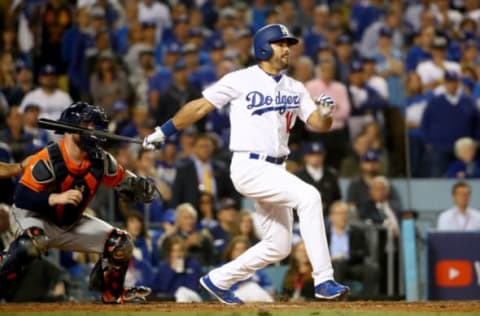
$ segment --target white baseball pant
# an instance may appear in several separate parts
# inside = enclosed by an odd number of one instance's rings
[[[256,201],[255,205],[257,214],[262,230],[262,240],[234,260],[210,272],[209,276],[214,284],[221,289],[228,289],[238,281],[248,279],[254,271],[281,260],[288,256],[291,250],[292,244],[293,208],[297,210],[301,235],[305,243],[308,256],[312,266],[315,285],[333,278],[333,273],[325,231],[320,193],[312,186],[304,182],[294,175],[285,170],[285,166],[273,164],[262,160],[249,159],[249,153],[234,153],[230,170],[233,183],[238,192]]]

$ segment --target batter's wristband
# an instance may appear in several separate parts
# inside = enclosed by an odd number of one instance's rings
[[[171,118],[168,121],[163,124],[160,128],[165,136],[166,137],[176,134],[178,131]]]

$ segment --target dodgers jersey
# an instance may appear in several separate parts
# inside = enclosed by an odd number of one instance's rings
[[[288,144],[289,134],[295,123],[297,116],[305,123],[312,112],[316,110],[316,106],[308,92],[302,83],[285,75],[277,82],[273,77],[263,71],[260,66],[256,65],[227,74],[214,84],[203,91],[203,96],[216,107],[220,109],[230,103],[230,121],[231,125],[230,150],[236,152],[250,152],[261,153],[276,157],[281,157],[289,154]]]

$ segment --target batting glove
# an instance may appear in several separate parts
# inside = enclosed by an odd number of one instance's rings
[[[142,145],[144,149],[152,150],[160,147],[165,141],[165,136],[163,132],[160,127],[156,127],[154,132],[150,134],[145,137]]]
[[[314,101],[317,106],[319,111],[323,118],[324,117],[330,117],[332,114],[335,107],[335,101],[330,96],[325,94],[321,94],[321,95],[315,98]]]

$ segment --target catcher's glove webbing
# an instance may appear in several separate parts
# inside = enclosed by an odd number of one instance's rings
[[[119,193],[120,197],[126,199],[138,202],[146,203],[150,203],[155,197],[155,192],[158,192],[154,184],[150,183],[145,177],[130,177],[121,183],[116,187],[116,191]]]

